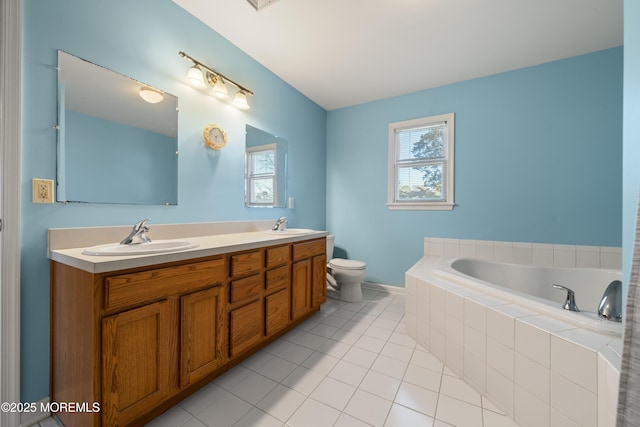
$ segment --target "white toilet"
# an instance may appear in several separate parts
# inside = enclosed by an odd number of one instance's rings
[[[366,263],[361,261],[336,258],[332,258],[333,254],[335,235],[327,235],[326,240],[327,258],[329,261],[327,265],[327,295],[332,298],[348,302],[358,302],[362,301],[362,295],[361,284],[366,276]]]

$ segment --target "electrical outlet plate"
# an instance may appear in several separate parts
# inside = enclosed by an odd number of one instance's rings
[[[36,179],[35,177],[32,181],[32,202],[41,204],[46,203],[54,203],[54,184],[53,180],[43,179]]]

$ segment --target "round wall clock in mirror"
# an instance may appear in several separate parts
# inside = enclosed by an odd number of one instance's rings
[[[226,133],[222,128],[222,127],[216,124],[209,124],[204,130],[203,134],[205,142],[208,147],[213,149],[218,150],[222,148],[226,145],[227,141],[227,137]]]

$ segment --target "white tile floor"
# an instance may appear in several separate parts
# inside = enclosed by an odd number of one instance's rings
[[[298,426],[302,427],[415,426],[513,426],[517,425],[449,370],[437,359],[404,333],[404,295],[364,289],[364,302],[351,304],[328,299],[319,313],[275,342],[221,376],[147,425],[153,427]]]
[[[404,332],[404,296],[365,288],[363,303],[350,303],[328,300],[316,315],[184,400],[148,424],[147,427],[256,427],[322,427],[397,426],[404,427],[427,426],[443,427],[448,426],[470,427],[477,426],[505,427],[518,425],[475,391]]]

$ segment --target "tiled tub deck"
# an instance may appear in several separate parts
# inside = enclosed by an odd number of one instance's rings
[[[620,249],[563,245],[549,245],[426,238],[425,243],[425,256],[406,273],[406,321],[407,333],[428,349],[451,369],[523,426],[614,426],[622,345],[620,337],[596,333],[536,312],[503,299],[433,274],[434,263],[441,262],[442,258],[473,257],[496,261],[563,266],[620,268]]]

